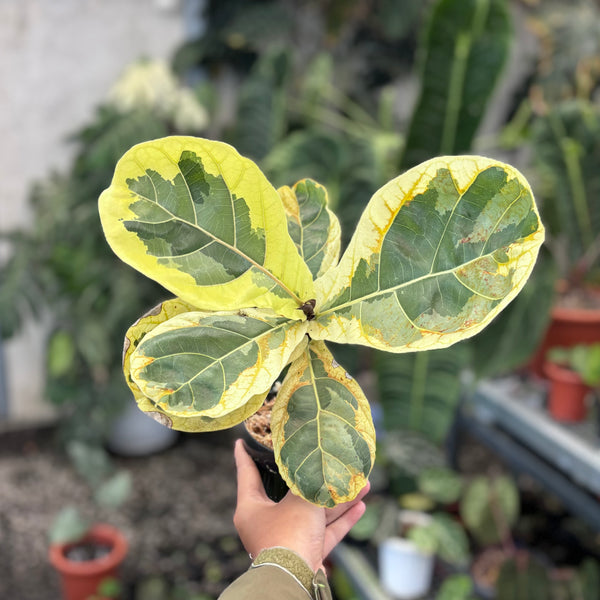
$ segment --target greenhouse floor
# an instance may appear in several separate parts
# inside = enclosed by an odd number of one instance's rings
[[[47,560],[48,544],[47,532],[57,511],[72,503],[89,519],[109,523],[123,529],[129,541],[130,549],[122,571],[125,598],[150,600],[154,597],[215,598],[225,586],[248,566],[249,559],[239,543],[232,521],[236,492],[232,433],[194,435],[182,435],[176,445],[165,452],[146,458],[113,458],[118,465],[130,471],[133,481],[133,492],[123,507],[113,512],[98,509],[93,501],[88,487],[74,472],[67,457],[59,450],[54,430],[0,433],[0,582],[0,598],[17,598],[21,600],[55,600],[61,597],[59,579]]]

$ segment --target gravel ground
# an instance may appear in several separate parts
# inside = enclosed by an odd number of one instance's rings
[[[55,600],[60,598],[59,579],[47,561],[47,531],[56,513],[66,505],[75,504],[86,517],[117,526],[125,532],[130,544],[130,550],[122,571],[126,597],[137,600],[145,595],[140,589],[157,583],[183,586],[187,592],[216,597],[225,586],[248,566],[249,559],[239,544],[232,522],[235,499],[235,473],[232,453],[234,436],[231,432],[182,436],[174,447],[160,454],[145,458],[115,458],[116,464],[129,470],[133,480],[133,493],[121,509],[114,512],[101,511],[93,503],[88,486],[74,473],[68,460],[55,443],[53,432],[39,432],[0,434],[0,598],[27,600]]]

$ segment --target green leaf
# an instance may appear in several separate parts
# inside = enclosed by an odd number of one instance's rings
[[[94,496],[99,505],[111,509],[116,509],[124,503],[130,495],[132,488],[132,480],[129,472],[121,470],[102,483],[96,490]]]
[[[438,0],[433,7],[421,48],[422,62],[421,91],[409,128],[402,163],[403,168],[411,167],[434,156],[458,154],[471,150],[473,138],[508,54],[510,38],[510,19],[505,0]]]
[[[278,189],[286,211],[289,232],[301,256],[308,266],[314,278],[316,278],[338,263],[341,241],[341,231],[338,218],[328,207],[328,196],[325,188],[311,179],[303,179],[290,188],[286,186]]]
[[[308,177],[323,183],[331,195],[333,191],[333,182],[339,178],[341,167],[345,162],[346,152],[342,139],[331,132],[321,128],[294,131],[277,144],[263,162],[270,180],[279,185],[283,185]]]
[[[89,528],[89,524],[80,514],[76,507],[72,506],[67,506],[60,511],[53,521],[49,531],[49,538],[51,543],[58,544],[68,543],[76,541],[80,539],[85,535]]]
[[[364,514],[352,528],[349,533],[351,538],[358,541],[367,541],[372,539],[380,523],[382,512],[382,505],[375,503],[370,503],[366,505]]]
[[[100,598],[107,598],[116,599],[120,597],[123,591],[123,587],[121,583],[116,578],[112,577],[106,577],[100,581],[97,592],[98,592]]]
[[[277,377],[299,345],[305,343],[307,322],[291,321],[268,310],[247,309],[236,312],[188,312],[177,315],[158,325],[144,337],[129,357],[130,377],[144,396],[177,427],[179,422],[174,422],[172,418],[191,419],[194,427],[212,429],[231,427],[247,417],[247,402],[253,412],[257,410]]]
[[[557,588],[556,582],[550,582],[548,569],[530,554],[508,558],[502,565],[496,583],[496,600],[546,600],[552,597],[551,591]]]
[[[435,443],[443,442],[452,424],[462,388],[459,375],[469,363],[471,354],[467,345],[461,343],[445,349],[417,353],[395,354],[384,352],[376,352],[374,358],[374,370],[376,374],[379,397],[383,410],[385,427],[388,431],[405,430],[418,431]]]
[[[423,526],[419,526],[413,527],[407,532],[406,539],[414,543],[420,552],[427,554],[434,554],[438,549],[438,541],[434,529],[431,525],[425,525]]]
[[[457,500],[461,493],[463,484],[462,479],[458,473],[446,467],[432,467],[426,469],[419,474],[417,483],[420,491],[437,502],[448,504]]]
[[[156,281],[187,302],[202,310],[228,310],[249,307],[269,308],[292,319],[303,318],[297,308],[314,297],[312,278],[287,231],[285,214],[280,197],[255,164],[240,155],[228,145],[199,138],[173,136],[140,144],[129,150],[119,161],[110,187],[100,195],[99,210],[105,235],[114,252],[124,261]]]
[[[463,527],[454,518],[447,514],[443,513],[436,513],[433,517],[433,521],[430,525],[437,540],[437,553],[442,559],[451,564],[459,566],[463,566],[467,565],[470,559],[469,548],[469,542]]]
[[[93,488],[99,486],[103,480],[111,474],[113,467],[106,451],[100,446],[86,443],[76,440],[71,440],[67,446],[67,452],[78,474]]]
[[[240,152],[257,160],[262,160],[286,131],[287,108],[286,93],[286,82],[290,79],[292,59],[289,50],[278,48],[260,57],[253,67],[252,71],[245,80],[240,90],[236,125],[233,133],[234,145]]]
[[[470,365],[479,378],[503,375],[525,365],[540,346],[548,327],[555,298],[556,264],[548,258],[547,253],[542,253],[530,278],[517,298],[479,335],[472,338],[468,343],[472,350]],[[522,327],[525,322],[528,327]]]
[[[170,412],[168,414],[146,396],[131,377],[131,355],[145,336],[159,325],[177,315],[194,311],[193,307],[179,299],[171,299],[160,304],[147,313],[129,328],[126,334],[123,355],[123,370],[128,384],[140,409],[158,422],[166,426],[177,430],[191,432],[212,431],[222,429],[228,426],[227,423],[235,424],[243,421],[259,409],[265,399],[265,394],[258,394],[237,410],[232,411],[226,419],[214,419],[202,417],[178,416]]]
[[[600,110],[593,104],[581,101],[568,101],[551,108],[546,115],[537,118],[533,128],[533,152],[539,172],[540,192],[544,200],[542,214],[554,241],[562,240],[563,248],[558,247],[557,261],[564,277],[570,276],[571,264],[580,259],[595,241],[600,228],[600,205],[597,201],[600,179],[596,158],[600,152]]]
[[[328,507],[353,499],[365,485],[375,459],[375,433],[367,399],[357,383],[335,360],[323,342],[312,342],[291,365],[278,394],[272,413],[271,427],[276,461],[282,476],[292,491],[315,504]]]
[[[436,595],[435,600],[469,600],[473,591],[473,583],[471,579],[468,575],[460,574],[452,575],[445,579]]]
[[[594,600],[600,586],[600,565],[596,559],[592,558],[585,558],[578,571],[577,576],[582,592],[582,600]]]
[[[412,480],[416,480],[421,472],[430,468],[442,468],[445,463],[445,457],[439,446],[433,443],[421,434],[410,430],[402,430],[395,428],[387,432],[381,443],[385,467],[392,475],[397,474],[408,476]]]
[[[555,347],[550,349],[547,356],[549,360],[558,364],[565,366],[579,374],[584,383],[591,387],[597,387],[600,383],[600,343],[586,345],[579,345],[567,348],[561,347]]]
[[[575,346],[572,350],[573,365],[576,370],[581,376],[584,382],[588,385],[595,387],[600,385],[600,344],[596,343],[588,346],[583,345]]]
[[[382,187],[371,199],[339,264],[315,282],[317,318],[309,325],[311,339],[329,339],[335,342],[363,344],[391,352],[404,352],[441,348],[478,333],[517,295],[531,273],[544,233],[529,185],[517,170],[505,164],[475,156],[436,158],[414,168]]]
[[[503,476],[492,479],[480,476],[473,479],[467,487],[461,500],[460,511],[461,517],[469,530],[481,544],[487,545],[501,542],[509,532],[516,521],[519,513],[519,496],[517,488],[510,478]]]
[[[57,378],[68,374],[73,367],[76,355],[76,348],[72,337],[67,331],[61,330],[57,330],[52,336],[49,341],[47,351],[47,362],[48,373],[53,377]]]

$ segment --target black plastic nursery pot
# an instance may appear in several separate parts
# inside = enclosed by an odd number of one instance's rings
[[[246,429],[246,434],[243,439],[248,453],[254,461],[259,471],[267,496],[276,503],[282,500],[289,490],[287,485],[279,473],[277,465],[275,461],[273,450],[270,449],[257,442]]]
[[[268,445],[271,441],[270,421],[271,409],[274,403],[279,386],[275,384],[263,405],[258,411],[244,422],[243,437],[246,449],[258,468],[267,495],[271,500],[278,502],[286,495],[289,489],[279,472],[272,447]]]

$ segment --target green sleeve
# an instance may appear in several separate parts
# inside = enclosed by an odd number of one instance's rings
[[[292,551],[284,548],[270,548],[261,552],[254,561],[249,569],[229,586],[220,596],[218,600],[280,600],[284,598],[288,600],[331,600],[331,593],[325,574],[321,570],[315,575],[302,558]]]

